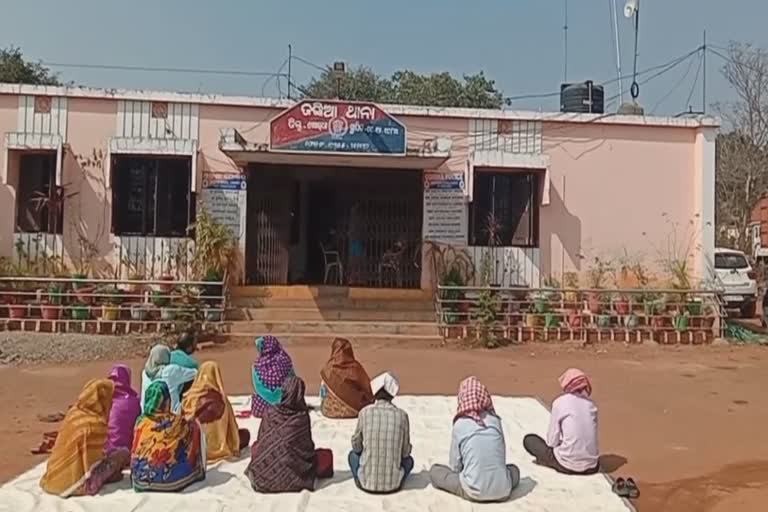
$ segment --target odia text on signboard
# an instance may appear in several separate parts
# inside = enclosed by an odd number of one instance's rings
[[[467,222],[466,205],[464,193],[465,184],[464,173],[424,172],[424,239],[429,240],[455,244],[465,244],[467,239]]]
[[[270,122],[270,147],[272,151],[382,155],[404,155],[406,150],[406,130],[404,125],[372,103],[336,101],[323,101],[305,100],[288,109]]]
[[[245,209],[246,199],[246,181],[244,177],[238,176],[234,177],[213,179],[207,178],[203,179],[203,185],[201,201],[203,206],[216,222],[229,227],[236,238],[241,238],[242,215]]]

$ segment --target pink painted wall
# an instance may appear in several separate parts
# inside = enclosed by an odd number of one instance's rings
[[[109,139],[116,134],[117,102],[111,100],[70,98],[68,118],[68,147],[64,157],[62,182],[67,192],[78,194],[65,204],[63,234],[65,258],[71,265],[87,255],[81,253],[79,241],[81,236],[98,247],[98,254],[93,263],[94,269],[102,273],[112,274],[114,270],[110,255],[112,250],[111,225],[111,192],[107,180],[108,150]]]
[[[238,165],[224,153],[219,150],[220,129],[235,128],[248,142],[265,143],[269,141],[269,120],[281,110],[261,108],[212,105],[200,105],[200,141],[199,172],[228,173],[239,173]]]
[[[544,275],[586,270],[595,257],[616,258],[626,253],[642,258],[647,265],[656,266],[666,249],[667,237],[677,230],[681,237],[696,228],[689,223],[697,220],[697,205],[694,196],[698,189],[694,155],[696,130],[679,128],[584,124],[545,123],[543,128],[544,152],[551,157],[550,205],[541,208],[541,243],[542,271]]]
[[[0,256],[12,254],[13,234],[15,219],[15,189],[9,184],[0,183]],[[6,165],[5,137],[3,133],[15,131],[18,120],[18,106],[19,100],[17,96],[9,95],[0,95],[0,174]]]

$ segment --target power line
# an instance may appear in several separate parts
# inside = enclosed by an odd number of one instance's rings
[[[682,84],[691,72],[694,63],[694,59],[690,59],[687,67],[683,75],[663,97],[655,104],[651,110],[651,113],[654,113],[658,107],[672,95]]]
[[[692,56],[703,48],[701,46],[694,51],[687,54],[680,58],[674,60],[669,64],[662,68],[656,73],[652,75],[643,81],[639,82],[639,85],[643,85],[648,83],[653,80],[665,74],[670,71],[684,62]],[[616,94],[608,99],[608,101],[614,100],[620,96],[620,94]],[[656,66],[657,70],[660,66]],[[638,76],[642,75],[638,72]]]
[[[699,63],[690,92],[685,102],[684,109],[690,107],[690,102],[692,98],[697,85],[704,60],[706,56],[706,52],[702,52],[702,53],[699,59]],[[707,107],[703,104],[703,108]]]
[[[43,61],[42,64],[49,67],[70,68],[95,69],[148,72],[161,72],[180,73],[201,74],[247,76],[285,76],[285,74],[261,71],[203,69],[197,68],[179,68],[157,67],[118,65],[96,64],[47,62]]]
[[[268,84],[277,77],[278,79],[278,91],[280,91],[279,76],[288,63],[288,59],[285,59],[281,65],[278,69],[278,71],[266,79],[262,85],[261,91],[261,95],[264,96],[265,94],[265,90]]]
[[[671,66],[675,66],[701,51],[703,47],[699,47],[662,64],[656,65],[637,72],[637,76],[640,77],[657,70]],[[504,102],[508,105],[514,101],[530,99],[538,99],[554,97],[559,97],[561,93],[558,91],[556,92],[527,94],[505,97]],[[605,86],[633,77],[633,73],[631,73],[600,82],[595,83]]]
[[[331,69],[327,66],[322,66],[314,63],[308,60],[294,54],[292,58],[302,63],[322,72],[326,72]]]

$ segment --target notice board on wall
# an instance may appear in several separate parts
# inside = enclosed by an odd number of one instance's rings
[[[247,188],[245,176],[226,176],[224,177],[204,177],[201,198],[202,205],[209,213],[215,221],[230,228],[237,239],[242,238],[244,225],[243,218],[245,213]]]
[[[446,172],[426,171],[424,177],[423,239],[455,245],[463,245],[467,244],[468,229],[467,208],[464,190],[466,186],[464,172]]]

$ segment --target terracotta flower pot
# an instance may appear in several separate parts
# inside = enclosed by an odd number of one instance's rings
[[[590,313],[597,315],[602,312],[603,306],[601,299],[601,295],[596,292],[590,292],[587,297],[588,306]]]
[[[45,320],[58,320],[61,315],[61,309],[54,305],[46,305],[48,304],[40,306],[41,313],[41,317]]]
[[[624,298],[620,298],[614,302],[614,306],[618,315],[625,316],[623,315],[628,315],[630,311],[630,307],[628,299]]]
[[[170,292],[173,288],[173,284],[167,284],[164,283],[157,286],[161,292]],[[164,276],[160,276],[159,280],[162,281],[167,281],[172,283],[174,280],[173,276],[167,275],[162,275]]]
[[[28,314],[29,306],[26,304],[13,304],[9,306],[9,317],[15,319],[27,318]]]

